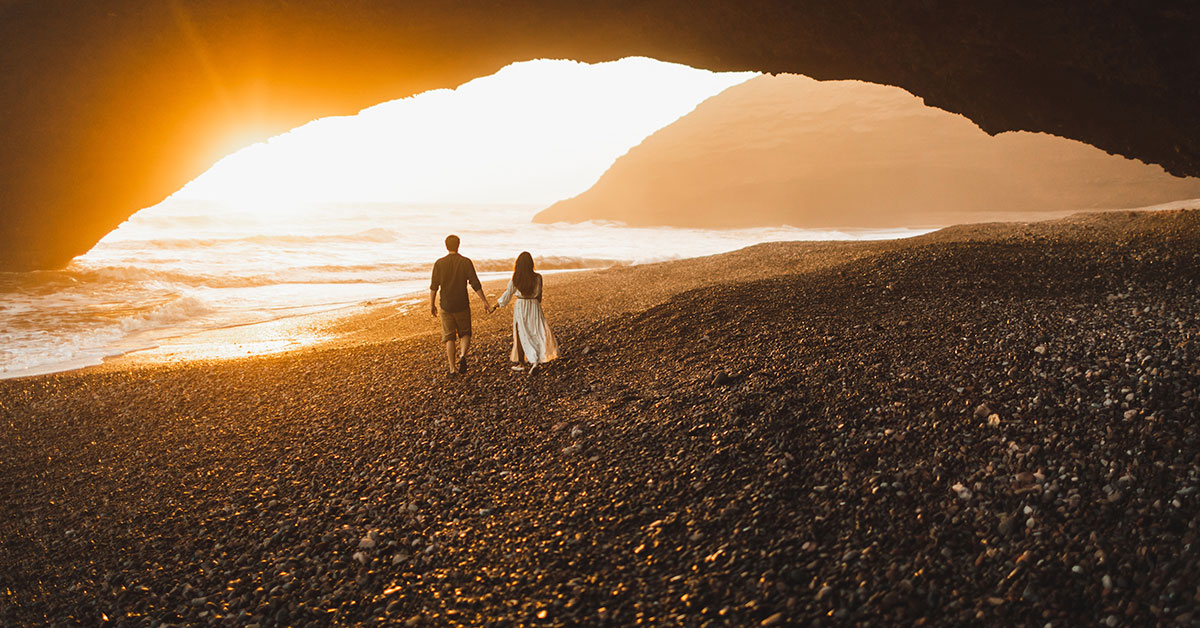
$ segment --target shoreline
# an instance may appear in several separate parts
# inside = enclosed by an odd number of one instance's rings
[[[425,296],[424,290],[388,298],[377,297],[357,302],[340,304],[327,310],[288,315],[274,319],[229,325],[156,338],[148,345],[101,357],[80,358],[56,365],[33,367],[15,375],[0,374],[0,381],[97,369],[103,370],[128,368],[173,362],[221,360],[358,344],[355,335],[364,331],[363,325],[353,328],[339,325],[339,319],[362,320],[367,326],[379,318],[361,310],[373,309],[381,300],[396,303],[411,300],[421,301]],[[1124,212],[1150,212],[1171,211],[1196,206],[1200,199],[1191,199],[1132,209],[1100,209],[1083,212],[1066,211],[1013,213],[1003,221],[944,226],[910,226],[905,229],[925,232],[901,238],[795,241],[799,243],[861,243],[911,240],[943,230],[972,225],[1031,223],[1065,220],[1073,216],[1116,214]],[[541,271],[549,277],[556,274],[590,273],[628,266],[682,262],[698,258],[680,258],[665,261],[636,264],[618,264],[612,267]],[[499,289],[488,293],[493,300],[503,288],[503,278],[483,282],[485,287],[499,283]],[[244,345],[250,349],[236,353],[231,348]],[[367,331],[367,337],[378,339],[383,336]],[[329,335],[327,329],[339,329],[338,335]],[[301,338],[288,340],[288,331]],[[853,231],[872,232],[870,229],[849,229]],[[377,305],[386,310],[389,305]]]
[[[1200,210],[1080,215],[1049,223],[998,223],[953,227],[902,241],[763,244],[716,256],[546,277],[545,312],[564,353],[532,377],[508,371],[510,313],[476,314],[469,375],[445,378],[437,327],[419,302],[403,315],[373,307],[327,328],[353,339],[345,344],[235,360],[117,366],[0,382],[0,498],[9,506],[0,528],[0,623],[109,623],[125,625],[366,623],[608,625],[647,623],[759,625],[868,623],[984,626],[1191,623],[1200,617],[1200,441],[1196,436],[1200,383]]]
[[[65,362],[37,366],[0,375],[0,380],[19,379],[99,368],[133,368],[142,363],[163,363],[169,361],[227,359],[311,348],[318,346],[332,347],[355,342],[352,338],[322,336],[323,328],[336,326],[335,320],[342,317],[355,318],[360,315],[353,310],[370,308],[371,304],[386,301],[396,302],[423,298],[424,290],[387,297],[373,297],[361,301],[338,304],[326,309],[251,322],[227,324],[219,327],[188,331],[179,334],[159,336],[160,330],[150,330],[152,336],[144,343],[131,342],[127,339],[119,343],[131,347],[112,354],[73,358]],[[1100,209],[1083,212],[1066,211],[1035,213],[1029,212],[1009,214],[1002,223],[1031,223],[1062,220],[1074,215],[1098,214],[1116,214],[1129,211],[1168,211],[1196,206],[1200,199],[1192,199],[1133,209]],[[905,227],[910,231],[924,232],[913,235],[882,240],[852,238],[844,240],[798,240],[794,242],[839,242],[852,243],[910,239],[955,226],[922,225]],[[607,268],[589,268],[564,271],[568,273],[601,271]],[[229,348],[235,344],[250,347],[238,355]],[[288,341],[286,331],[290,326],[300,338]],[[656,264],[664,262],[646,262],[642,264],[618,264],[610,268],[635,265]],[[855,232],[872,233],[872,229],[847,229],[847,233]],[[542,272],[548,276],[560,272],[557,268]],[[677,258],[665,262],[678,262],[697,258]],[[342,331],[354,336],[355,330]],[[230,332],[240,329],[246,333]],[[504,280],[495,279],[502,286]],[[215,340],[205,343],[207,337]],[[293,320],[292,325],[283,321]]]
[[[388,328],[380,326],[382,321],[394,317],[401,318],[399,336],[408,337],[439,331],[437,323],[425,325],[411,321],[413,305],[424,304],[428,291],[419,291],[390,298],[374,298],[321,311],[290,315],[275,319],[230,325],[159,338],[147,346],[100,358],[98,363],[86,358],[87,363],[64,368],[49,366],[42,372],[0,377],[0,381],[70,373],[101,372],[159,366],[180,366],[279,355],[300,351],[334,349],[390,339]],[[736,253],[744,248],[725,253],[636,264],[620,264],[604,268],[541,271],[551,283],[556,276],[588,275],[621,269],[683,263]],[[903,238],[799,241],[782,241],[787,244],[848,245],[905,241],[931,232]],[[506,278],[481,281],[490,299],[493,303],[505,287]],[[471,295],[474,321],[487,315],[477,308],[477,297]],[[425,310],[418,307],[417,320]],[[764,246],[760,243],[745,248]]]
[[[102,367],[111,362],[123,366],[136,366],[140,355],[149,361],[160,362],[170,359],[211,359],[236,357],[226,347],[232,344],[245,344],[252,347],[241,355],[258,355],[284,350],[288,347],[301,348],[317,344],[336,345],[345,339],[319,337],[320,328],[329,326],[339,317],[356,317],[355,311],[380,303],[394,303],[423,298],[422,280],[405,282],[419,286],[415,292],[399,292],[384,296],[378,295],[355,301],[290,307],[293,312],[277,317],[240,322],[231,320],[205,328],[188,321],[177,322],[173,327],[145,329],[110,343],[108,347],[86,347],[68,360],[41,364],[0,374],[0,380],[25,378]],[[594,268],[561,268],[561,258],[551,255],[540,270],[546,276],[596,271],[622,267],[685,260],[695,258],[669,256],[664,260],[637,262],[617,262]],[[489,270],[480,273],[486,284],[499,283],[501,291],[508,273]],[[846,241],[873,241],[879,234],[870,230],[860,230],[857,238],[853,232]],[[281,330],[290,326],[306,337],[290,343],[283,340]],[[202,346],[207,338],[215,339],[208,348]],[[590,261],[609,262],[613,260],[596,259]],[[229,330],[241,330],[245,333],[234,333]]]

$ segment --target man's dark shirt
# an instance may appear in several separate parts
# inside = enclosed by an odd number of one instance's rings
[[[440,306],[443,311],[454,313],[469,309],[466,285],[469,282],[474,290],[481,291],[481,284],[478,278],[473,264],[470,259],[455,253],[451,253],[436,261],[432,273],[431,290],[440,290]]]

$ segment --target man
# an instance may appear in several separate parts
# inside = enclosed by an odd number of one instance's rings
[[[441,321],[449,375],[466,373],[466,357],[469,350],[471,335],[471,315],[466,286],[468,282],[482,301],[486,312],[490,314],[493,310],[484,293],[471,260],[458,254],[460,239],[455,235],[449,235],[445,240],[445,245],[449,253],[436,261],[433,268],[431,286],[431,315],[439,317],[437,294],[441,290]]]

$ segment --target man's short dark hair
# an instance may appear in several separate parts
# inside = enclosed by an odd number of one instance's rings
[[[460,240],[458,236],[453,234],[446,237],[445,242],[446,249],[450,252],[457,252],[460,244]]]

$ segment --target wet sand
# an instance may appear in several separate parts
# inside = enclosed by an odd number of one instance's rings
[[[537,625],[707,624],[1135,625],[1200,622],[1200,430],[1200,211],[1083,215],[1048,223],[971,225],[892,242],[766,244],[721,256],[547,277],[545,307],[564,357],[531,377],[508,370],[510,312],[475,313],[476,341],[467,377],[444,376],[437,327],[423,301],[404,312],[388,306],[313,325],[322,342],[283,354],[213,360],[152,359],[137,355],[83,371],[0,382],[0,495],[6,508],[0,526],[0,623],[348,625],[367,623]]]

